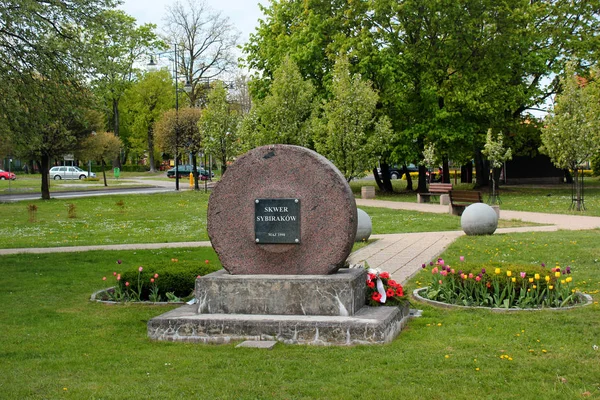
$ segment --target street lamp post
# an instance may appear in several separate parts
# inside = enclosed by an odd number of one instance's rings
[[[178,155],[179,147],[179,124],[178,117],[179,101],[178,74],[178,53],[177,46],[176,42],[173,46],[173,51],[162,52],[157,54],[159,56],[165,54],[173,54],[174,58],[174,66],[175,94],[175,108],[176,112],[175,135],[175,173],[176,191],[179,191],[180,187],[179,182],[179,171],[178,167],[179,159]],[[192,91],[192,87],[189,81],[186,81],[184,87],[184,91],[188,93]],[[153,68],[157,65],[154,61],[152,55],[148,64],[149,67]]]

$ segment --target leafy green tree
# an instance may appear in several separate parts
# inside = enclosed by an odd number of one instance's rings
[[[102,167],[104,186],[107,186],[107,183],[105,169],[106,164],[110,162],[119,155],[122,144],[120,138],[110,132],[92,132],[82,143],[78,154],[81,159],[94,160],[100,163]]]
[[[138,79],[128,91],[126,91],[125,98],[126,107],[131,114],[132,124],[132,133],[139,140],[145,142],[150,167],[150,171],[156,171],[155,164],[154,124],[164,112],[174,106],[174,95],[175,91],[170,73],[166,69],[154,72],[148,72],[138,75]]]
[[[195,182],[195,189],[199,190],[198,180],[197,159],[196,155],[202,150],[203,140],[198,124],[203,111],[198,108],[187,107],[179,110],[172,109],[163,113],[159,119],[155,122],[154,131],[159,148],[166,152],[176,155],[176,159],[179,159],[179,153],[182,148],[193,155],[192,160]]]
[[[509,148],[505,148],[504,144],[503,135],[500,131],[495,140],[493,136],[492,129],[489,129],[486,136],[486,142],[482,154],[488,158],[492,170],[491,174],[492,182],[492,190],[490,198],[490,204],[496,204],[498,200],[498,181],[496,177],[499,177],[499,173],[505,161],[512,159],[512,150]]]
[[[36,160],[42,175],[41,190],[43,199],[50,199],[48,172],[52,159],[72,152],[76,149],[78,139],[89,123],[85,117],[86,112],[92,105],[92,98],[86,87],[85,73],[88,69],[89,49],[84,40],[84,31],[98,28],[106,21],[102,16],[105,10],[115,7],[116,3],[110,0],[58,0],[50,2],[27,0],[9,0],[0,3],[0,13],[2,20],[0,31],[0,47],[3,55],[0,59],[0,85],[3,91],[0,101],[0,135],[11,135],[15,154],[27,159]]]
[[[546,125],[542,130],[542,146],[539,150],[548,155],[558,168],[569,169],[573,172],[575,191],[575,209],[580,212],[583,207],[583,189],[579,177],[579,166],[590,159],[600,151],[600,91],[596,80],[587,80],[576,74],[574,65],[570,64],[566,71],[566,76],[562,78],[563,90],[557,97],[553,110],[546,119]],[[596,70],[594,78],[598,76]]]
[[[225,87],[221,82],[217,82],[209,94],[207,106],[203,112],[198,125],[204,137],[204,147],[206,152],[213,155],[220,161],[222,168],[222,173],[225,173],[227,166],[227,162],[231,161],[240,151],[237,131],[240,119],[239,113],[232,109],[232,105],[227,100],[227,91]]]
[[[90,62],[92,79],[91,83],[95,93],[99,97],[107,115],[108,127],[118,137],[122,137],[119,104],[125,92],[131,85],[133,79],[140,71],[135,67],[135,63],[141,55],[147,53],[152,49],[163,49],[164,45],[157,37],[154,31],[156,25],[146,24],[138,27],[134,18],[119,10],[107,10],[102,15],[106,22],[100,29],[86,31],[87,41],[92,49]],[[120,167],[121,160],[117,157],[117,161]],[[128,151],[124,151],[125,159]]]
[[[315,139],[317,151],[329,159],[337,166],[348,181],[355,178],[364,176],[364,171],[368,170],[373,163],[373,154],[368,152],[369,136],[373,128],[375,107],[378,99],[377,93],[373,90],[370,83],[362,80],[360,75],[350,76],[347,59],[342,58],[335,65],[332,87],[333,98],[324,105],[323,116],[325,128],[324,133]]]
[[[295,63],[289,58],[285,58],[280,67],[275,71],[273,82],[270,88],[270,92],[264,99],[255,101],[250,112],[246,117],[242,128],[244,145],[248,148],[269,144],[288,144],[312,147],[310,121],[313,110],[314,89],[312,84],[302,78]]]

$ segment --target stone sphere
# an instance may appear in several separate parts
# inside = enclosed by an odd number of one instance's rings
[[[371,219],[367,213],[363,210],[357,208],[358,223],[356,235],[355,242],[360,242],[364,240],[368,240],[372,232],[372,223]]]
[[[461,217],[461,229],[468,235],[490,235],[494,233],[497,228],[498,222],[498,216],[492,207],[483,203],[475,203],[466,207]]]

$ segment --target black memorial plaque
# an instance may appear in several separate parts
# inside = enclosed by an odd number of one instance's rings
[[[255,241],[259,244],[300,244],[300,199],[255,199]]]

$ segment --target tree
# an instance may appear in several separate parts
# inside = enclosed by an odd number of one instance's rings
[[[106,164],[110,162],[118,156],[120,152],[122,144],[121,140],[117,136],[110,132],[95,132],[91,134],[84,140],[78,153],[81,159],[94,160],[100,163],[102,167],[104,186],[107,186],[107,183],[105,169]]]
[[[312,142],[310,126],[310,121],[313,110],[314,88],[312,84],[302,78],[295,63],[289,58],[285,58],[280,67],[275,71],[273,82],[270,88],[270,93],[263,99],[256,99],[250,112],[246,117],[242,128],[244,145],[247,149],[268,144],[290,144],[308,147],[312,147]]]
[[[126,93],[126,99],[127,107],[132,114],[132,132],[140,139],[144,138],[148,155],[150,171],[156,171],[155,167],[154,124],[162,114],[166,110],[174,106],[174,102],[173,95],[175,92],[170,74],[167,70],[159,70],[161,71],[143,73],[138,75],[138,80]]]
[[[579,165],[589,160],[600,151],[600,91],[596,80],[588,80],[575,73],[575,67],[572,63],[567,66],[566,75],[561,80],[563,88],[561,94],[557,95],[553,109],[546,119],[546,125],[542,130],[542,143],[541,152],[547,154],[558,168],[569,169],[573,171],[575,194],[575,210],[580,211],[584,208],[583,201],[583,188],[579,178]],[[596,69],[593,77],[594,79],[599,75]]]
[[[138,27],[134,18],[127,15],[121,10],[108,10],[101,15],[108,22],[99,29],[88,31],[88,42],[96,51],[92,52],[91,66],[92,86],[95,92],[100,98],[105,108],[109,127],[117,137],[121,137],[119,103],[126,90],[130,87],[132,80],[139,71],[134,66],[139,57],[151,49],[163,49],[164,45],[154,33],[155,25],[151,24],[146,24]],[[120,166],[121,160],[117,158],[118,166]]]
[[[202,115],[198,124],[200,130],[204,136],[204,147],[206,152],[214,155],[221,163],[223,175],[227,168],[227,164],[239,151],[239,145],[237,131],[240,119],[238,111],[233,110],[227,99],[227,90],[221,82],[217,82],[209,94],[207,106]]]
[[[333,98],[324,105],[323,116],[325,127],[323,134],[315,138],[317,151],[333,162],[340,170],[348,182],[352,179],[363,176],[365,171],[373,164],[373,154],[367,151],[369,135],[373,127],[375,109],[378,98],[370,83],[362,80],[360,75],[350,76],[347,59],[341,58],[335,65],[332,87]]]
[[[188,95],[190,107],[200,106],[199,101],[209,89],[208,81],[215,79],[235,65],[234,51],[239,35],[227,17],[223,17],[220,13],[212,11],[203,0],[188,0],[183,4],[178,1],[171,6],[167,8],[165,19],[167,40],[178,45],[182,56],[176,60],[177,67],[192,88]]]
[[[195,190],[199,190],[198,180],[197,159],[196,155],[202,150],[203,139],[198,126],[203,111],[198,108],[187,107],[179,110],[172,109],[163,113],[159,119],[155,122],[154,129],[157,145],[164,151],[178,156],[181,148],[192,154],[192,160],[195,183]]]
[[[48,175],[51,160],[74,151],[79,137],[88,123],[85,119],[86,110],[91,106],[91,96],[85,85],[85,74],[87,70],[90,50],[84,41],[83,31],[96,29],[104,23],[103,12],[117,4],[112,0],[59,0],[51,2],[41,2],[29,0],[9,0],[1,3],[2,27],[0,31],[0,46],[3,55],[0,59],[0,83],[3,93],[0,103],[0,135],[12,135],[16,154],[37,161],[42,175],[41,190],[43,199],[50,199]]]
[[[492,189],[490,199],[490,204],[495,204],[499,201],[498,194],[498,179],[500,171],[505,161],[512,159],[512,149],[504,147],[503,136],[502,132],[498,133],[497,139],[493,138],[492,128],[487,131],[486,140],[482,153],[489,160],[491,168]]]

